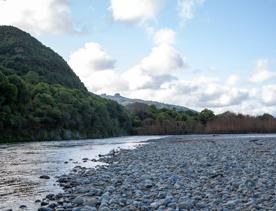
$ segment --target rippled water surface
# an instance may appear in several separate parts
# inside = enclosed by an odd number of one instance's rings
[[[0,146],[0,211],[12,208],[14,210],[19,210],[20,205],[26,205],[28,208],[23,210],[36,210],[39,204],[34,204],[34,200],[43,198],[46,194],[62,192],[59,186],[55,184],[56,179],[55,177],[69,172],[74,166],[78,165],[88,167],[94,167],[102,164],[97,162],[92,162],[91,159],[97,158],[99,154],[106,154],[113,149],[119,148],[132,148],[144,141],[151,139],[158,138],[158,136],[133,136],[129,137],[123,137],[104,139],[69,141],[35,142],[30,143],[2,144]],[[47,180],[38,178],[42,175],[49,175],[51,179]],[[83,162],[82,158],[89,158],[88,162]]]
[[[147,140],[160,138],[160,136],[132,136],[128,137],[124,137],[104,139],[69,141],[36,142],[28,143],[6,144],[0,144],[0,210],[6,210],[10,208],[14,210],[20,210],[19,205],[26,205],[28,210],[36,210],[39,205],[34,203],[35,199],[40,199],[50,193],[55,193],[62,192],[59,186],[55,184],[56,177],[65,173],[69,173],[72,168],[77,165],[88,167],[94,167],[102,164],[97,162],[92,162],[91,159],[97,158],[99,154],[105,154],[114,149],[119,148],[132,148]],[[245,140],[258,138],[259,139],[276,139],[276,134],[258,135],[250,134],[248,135],[194,135],[180,136],[182,141],[189,140],[205,140],[226,139],[230,141],[234,139],[245,139]],[[50,175],[50,180],[45,180],[38,178],[42,175]],[[88,162],[83,162],[82,158],[88,158]]]

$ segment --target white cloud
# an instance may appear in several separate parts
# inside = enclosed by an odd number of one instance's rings
[[[113,93],[123,89],[127,89],[126,84],[122,79],[119,74],[117,74],[114,68],[115,60],[102,48],[100,44],[92,42],[85,44],[83,48],[77,50],[70,55],[68,63],[71,67],[84,83],[90,91],[97,93]]]
[[[276,85],[266,85],[262,87],[261,92],[261,98],[264,104],[270,106],[275,106],[276,104]]]
[[[162,88],[168,93],[170,93],[166,95],[171,97],[166,99],[173,100],[176,104],[188,105],[194,107],[200,107],[198,108],[209,107],[214,108],[225,107],[239,104],[245,100],[249,97],[249,91],[245,89],[235,88],[231,87],[219,82],[219,80],[215,78],[204,77],[200,77],[189,80],[179,80],[173,81],[163,85]]]
[[[70,11],[67,0],[5,0],[0,0],[0,25],[11,25],[15,26],[32,33],[38,34],[47,33],[51,33],[58,34],[66,32],[72,32],[74,31],[72,22],[70,18]]]
[[[163,44],[153,48],[149,56],[146,57],[141,61],[140,66],[143,71],[153,75],[173,74],[178,70],[184,67],[185,63],[185,59],[180,52],[170,45]]]
[[[162,29],[153,33],[153,39],[156,46],[153,47],[149,55],[142,59],[139,63],[122,74],[125,81],[128,81],[129,86],[131,90],[142,89],[149,89],[147,88],[155,89],[159,89],[162,84],[169,81],[175,80],[175,75],[181,70],[185,67],[185,59],[181,53],[175,49],[172,45],[175,39],[175,31],[168,29]]]
[[[276,78],[276,72],[269,71],[267,65],[268,67],[268,61],[264,59],[258,59],[256,62],[256,68],[255,70],[249,79],[250,82],[254,83],[258,83],[263,82],[269,80],[273,78]]]
[[[276,86],[265,86],[262,90],[256,89],[242,88],[236,85],[239,79],[238,75],[230,75],[224,82],[216,78],[199,76],[189,79],[180,79],[175,76],[178,69],[181,73],[185,73],[184,68],[185,63],[182,55],[172,46],[167,44],[163,44],[155,46],[147,57],[141,60],[138,64],[123,72],[119,72],[114,68],[115,60],[97,43],[86,43],[83,48],[79,49],[70,55],[69,64],[85,84],[89,90],[98,94],[106,93],[113,94],[118,92],[128,97],[145,99],[187,106],[197,110],[201,110],[206,107],[211,109],[218,113],[230,110],[238,112],[258,114],[265,112],[273,112],[270,105],[276,105]]]
[[[201,5],[203,4],[205,0],[177,0],[179,16],[181,17],[183,25],[185,23],[193,18],[194,18],[194,11],[196,7]]]
[[[116,21],[131,22],[136,22],[134,21],[142,22],[155,18],[161,7],[163,0],[111,0],[110,11],[111,9],[113,19]]]
[[[154,43],[157,45],[165,44],[169,44],[171,45],[175,43],[175,39],[176,35],[175,31],[172,30],[167,28],[166,28],[158,30],[154,34]]]
[[[148,74],[144,73],[140,66],[138,65],[135,66],[122,74],[122,77],[128,82],[128,86],[130,90],[133,90],[142,89],[148,86],[153,83],[153,77]]]
[[[232,74],[234,75],[230,75],[226,82],[227,84],[228,85],[233,86],[237,84],[240,79],[240,76],[238,75]]]
[[[80,77],[85,77],[90,76],[91,72],[95,72],[114,68],[115,61],[111,56],[107,54],[101,46],[100,44],[92,42],[90,42],[85,44],[83,48],[79,49],[71,54],[69,60],[69,64],[75,71]]]

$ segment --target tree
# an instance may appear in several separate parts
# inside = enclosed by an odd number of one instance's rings
[[[209,121],[213,119],[215,116],[215,114],[213,113],[214,112],[208,109],[205,109],[201,111],[199,115],[199,120],[204,124],[205,124]]]

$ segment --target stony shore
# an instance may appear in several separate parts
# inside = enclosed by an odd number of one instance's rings
[[[99,160],[110,165],[100,166],[95,169],[89,169],[78,166],[74,168],[70,174],[60,176],[58,182],[64,189],[64,193],[56,195],[50,194],[40,202],[43,206],[38,210],[43,211],[57,210],[90,211],[98,210],[102,211],[117,210],[276,210],[276,140],[249,139],[245,140],[199,140],[183,141],[179,138],[168,138],[161,141],[155,141],[132,150],[111,151],[108,155],[101,156]]]

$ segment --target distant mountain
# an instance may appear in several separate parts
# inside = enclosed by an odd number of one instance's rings
[[[12,73],[21,76],[25,75],[29,72],[37,74],[39,78],[39,80],[49,84],[59,84],[65,87],[86,90],[85,86],[83,84],[78,77],[69,66],[63,58],[48,47],[47,47],[40,42],[29,34],[15,27],[9,26],[0,26],[0,66],[5,69],[8,69],[9,74]]]
[[[100,96],[107,99],[113,100],[124,106],[126,106],[133,103],[142,103],[148,105],[152,105],[156,106],[156,108],[160,109],[165,108],[170,109],[174,109],[178,111],[188,111],[197,112],[189,108],[182,106],[170,104],[160,103],[162,102],[150,101],[138,99],[132,99],[121,96],[118,92],[117,94],[113,95],[115,96],[103,94]]]

